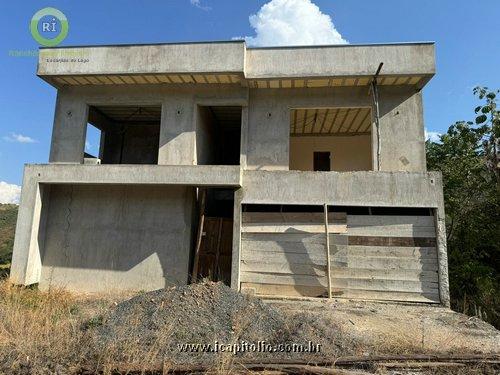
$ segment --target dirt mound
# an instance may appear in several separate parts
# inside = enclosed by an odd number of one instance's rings
[[[336,355],[342,345],[344,355],[346,348],[332,322],[314,321],[304,314],[285,315],[279,310],[255,298],[240,294],[221,283],[204,282],[199,284],[172,288],[146,293],[119,304],[104,319],[99,331],[99,344],[114,347],[113,354],[120,353],[124,360],[129,362],[134,358],[189,364],[219,361],[225,352],[230,357],[238,356],[253,357],[300,357],[311,358],[311,352],[320,345],[319,353],[312,353],[313,356]],[[326,326],[329,330],[328,334],[323,331]]]

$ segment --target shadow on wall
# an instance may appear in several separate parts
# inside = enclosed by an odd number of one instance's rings
[[[131,290],[149,290],[161,288],[170,284],[186,284],[188,277],[192,230],[191,231],[192,209],[194,202],[194,188],[166,186],[99,186],[51,185],[49,206],[46,215],[46,227],[43,238],[41,287],[45,288],[51,285],[84,291]]]
[[[292,286],[297,293],[304,296],[321,297],[328,297],[326,266],[327,262],[325,246],[325,234],[312,233],[292,228],[289,228],[282,234],[289,238],[287,242],[278,242],[284,253],[290,273],[289,274],[294,281]]]

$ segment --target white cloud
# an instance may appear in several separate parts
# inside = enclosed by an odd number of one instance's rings
[[[311,2],[311,0],[272,0],[263,5],[257,13],[249,17],[251,26],[254,28],[256,35],[244,38],[250,46],[255,46],[309,45],[328,44],[346,44],[348,43],[335,28],[330,16],[321,12],[318,6]]]
[[[438,132],[432,131],[428,131],[426,128],[425,131],[425,140],[429,140],[433,142],[440,142],[440,137],[442,134]]]
[[[201,0],[190,0],[191,5],[193,5],[200,9],[207,11],[212,9],[208,6],[204,6],[201,4]]]
[[[13,184],[9,184],[3,181],[0,181],[0,203],[8,203],[19,204],[19,202],[21,191],[21,187],[17,185]]]
[[[36,143],[37,141],[31,137],[20,134],[15,133],[11,133],[7,136],[4,136],[3,138],[4,140],[9,142],[26,143]]]

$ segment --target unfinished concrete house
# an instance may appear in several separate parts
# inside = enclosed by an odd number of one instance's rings
[[[76,291],[97,292],[158,289],[173,284],[184,284],[203,278],[223,281],[235,289],[264,296],[340,297],[449,304],[448,279],[441,174],[426,171],[422,89],[435,73],[434,43],[251,48],[241,41],[204,43],[69,47],[41,49],[37,75],[58,90],[49,164],[26,166],[10,278],[15,284],[39,284],[39,288],[61,287]],[[100,149],[92,155],[85,153],[86,136],[91,129],[100,133]]]

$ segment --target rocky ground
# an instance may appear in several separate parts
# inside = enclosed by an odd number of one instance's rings
[[[127,362],[127,348],[134,348],[133,358],[151,358],[153,362],[163,361],[171,368],[186,365],[207,366],[219,365],[223,362],[269,360],[319,363],[352,356],[409,355],[471,355],[500,353],[500,332],[485,322],[456,313],[448,309],[434,306],[406,305],[342,300],[306,301],[284,301],[262,300],[237,293],[221,283],[204,283],[146,293],[119,304],[104,317],[98,332],[99,341],[117,344],[116,351],[123,354],[121,361]],[[186,345],[195,344],[184,351]],[[141,348],[142,354],[137,353],[137,348]],[[319,350],[311,353],[310,348]]]
[[[46,374],[147,373],[155,374],[174,369],[183,369],[188,372],[210,370],[216,373],[245,372],[265,369],[279,373],[314,373],[347,374],[359,373],[402,374],[495,374],[500,372],[500,332],[486,323],[439,307],[340,300],[293,301],[287,300],[263,300],[238,293],[221,283],[209,282],[139,294],[131,298],[76,296],[62,292],[40,293],[34,289],[16,288],[5,282],[0,287],[0,373]],[[422,362],[456,361],[452,366],[422,368]],[[477,355],[489,357],[490,361],[475,359],[465,365],[459,358],[477,358]],[[311,368],[303,364],[324,366]],[[337,366],[335,370],[330,367],[335,362]],[[417,360],[417,366],[408,366]]]

